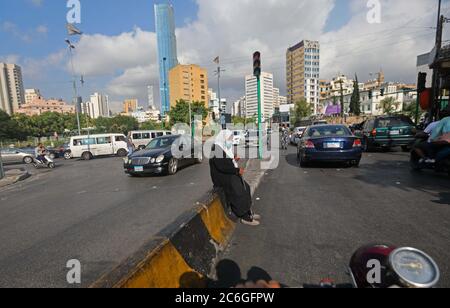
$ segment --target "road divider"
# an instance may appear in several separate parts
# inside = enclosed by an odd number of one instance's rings
[[[197,203],[193,209],[184,213],[172,224],[151,239],[138,251],[113,270],[102,277],[90,286],[94,288],[187,288],[206,287],[208,279],[211,275],[221,253],[227,246],[236,226],[235,218],[230,215],[222,196],[217,191],[209,194]],[[259,161],[248,161],[247,168],[249,176],[248,180],[253,192],[264,173],[259,167]]]

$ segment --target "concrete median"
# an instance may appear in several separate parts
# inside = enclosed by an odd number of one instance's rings
[[[236,225],[235,219],[229,214],[222,196],[217,191],[209,194],[197,203],[193,209],[184,213],[173,223],[157,235],[153,237],[138,251],[112,271],[101,278],[90,287],[94,288],[188,288],[205,287],[214,267],[222,251],[227,247]],[[253,191],[256,187],[264,173],[259,170],[259,164],[250,161],[247,166],[251,179],[249,179]]]

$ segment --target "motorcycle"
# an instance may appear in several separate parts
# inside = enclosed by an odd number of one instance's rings
[[[37,169],[43,167],[50,169],[54,169],[56,166],[54,162],[49,155],[49,153],[47,152],[44,157],[46,161],[45,163],[35,158],[33,160],[33,166]]]
[[[432,288],[436,286],[440,279],[440,271],[438,266],[434,260],[427,254],[415,248],[401,248],[385,245],[368,245],[357,250],[352,257],[348,269],[348,273],[352,280],[352,284],[346,284],[338,286],[330,279],[323,279],[319,286],[305,285],[304,288]]]
[[[421,161],[421,157],[417,154],[414,146],[411,152],[410,161],[410,165],[413,170],[418,171],[426,169],[433,170],[440,173],[446,173],[450,176],[450,143],[445,147],[437,153],[434,161],[432,162]],[[421,137],[417,137],[418,142],[426,140]]]

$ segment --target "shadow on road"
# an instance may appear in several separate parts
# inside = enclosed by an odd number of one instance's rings
[[[321,162],[319,163],[311,163],[306,167],[302,167],[302,169],[327,169],[346,168],[350,168],[350,167],[347,163],[331,162]],[[301,168],[298,161],[297,154],[287,154],[285,158],[287,163],[292,166],[297,168]]]
[[[247,273],[247,278],[242,278],[242,271],[239,265],[234,260],[224,259],[219,262],[216,267],[216,280],[202,278],[197,272],[187,272],[180,277],[180,287],[183,288],[193,289],[198,288],[221,289],[230,289],[245,285],[248,283],[255,284],[262,281],[269,284],[274,281],[270,274],[265,270],[259,267],[253,266]],[[333,285],[310,284],[303,284],[301,288],[352,288],[352,284],[343,284],[332,286]],[[289,288],[288,286],[281,283],[277,283],[278,287],[285,288]]]

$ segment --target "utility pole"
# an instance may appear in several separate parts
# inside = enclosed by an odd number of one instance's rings
[[[77,127],[78,131],[78,135],[81,135],[81,131],[80,118],[79,114],[80,112],[80,105],[77,87],[77,78],[75,74],[75,72],[73,60],[73,51],[76,47],[71,43],[69,39],[66,39],[65,43],[66,42],[68,46],[69,55],[71,64],[71,68],[73,81],[73,85],[74,101],[76,109]]]
[[[344,123],[344,117],[345,113],[344,108],[344,102],[343,85],[343,81],[341,78],[339,82],[340,86],[340,93],[341,109],[341,119],[343,125]]]
[[[225,70],[222,70],[220,66],[220,57],[217,57],[214,61],[218,66],[216,72],[215,70],[215,74],[217,77],[217,91],[219,107],[219,120],[220,118],[222,128],[225,128],[226,123],[224,123],[224,115],[226,111],[222,109],[221,93],[220,80],[222,71],[223,72],[225,72]]]
[[[436,117],[439,98],[439,86],[440,88],[438,77],[438,70],[436,67],[433,69],[432,84],[432,103],[430,109],[430,118],[431,116],[430,123]],[[442,37],[444,18],[441,14],[441,5],[442,1],[439,0],[438,6],[437,27],[436,31],[435,50],[435,61],[439,56],[442,45]]]
[[[3,179],[5,175],[3,165],[1,153],[1,150],[0,153],[0,180]]]

